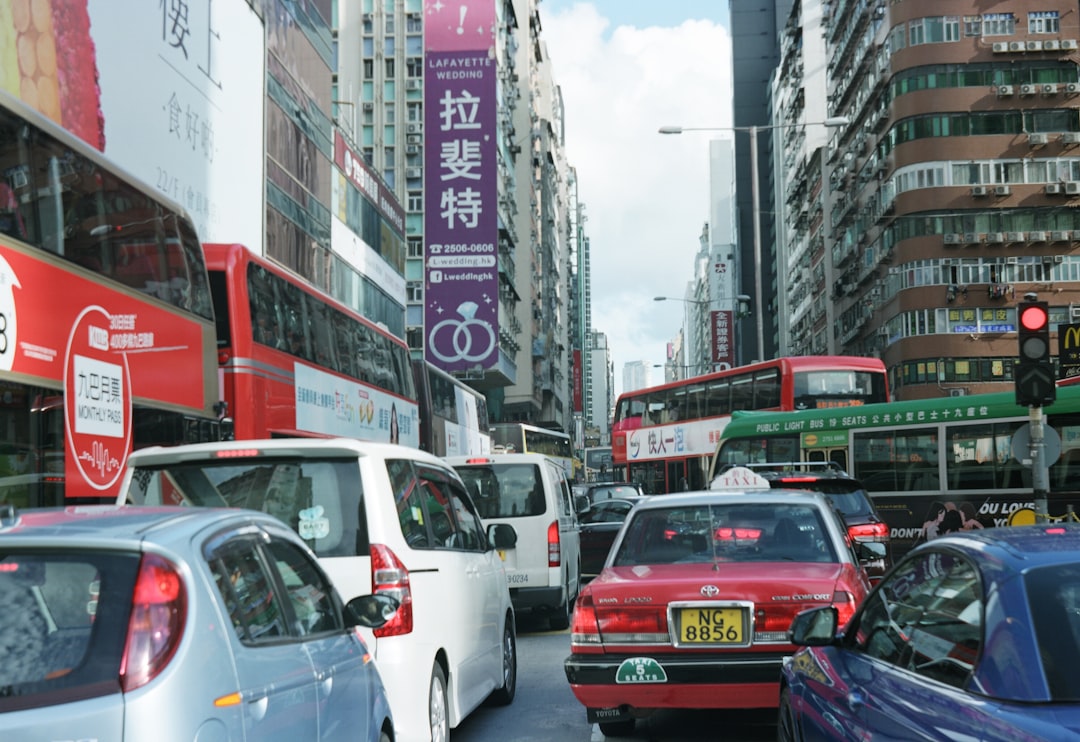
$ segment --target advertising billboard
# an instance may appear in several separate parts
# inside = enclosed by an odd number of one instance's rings
[[[495,0],[464,0],[451,4],[425,0],[424,195],[425,229],[424,321],[426,333],[425,356],[430,363],[449,372],[492,368],[498,361],[497,170],[497,66],[495,56]]]

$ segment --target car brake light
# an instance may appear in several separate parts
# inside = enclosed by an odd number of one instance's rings
[[[559,567],[561,563],[561,552],[559,523],[556,519],[549,525],[547,533],[548,553],[548,567]]]
[[[844,627],[854,614],[856,609],[856,602],[854,596],[850,593],[846,591],[835,591],[833,597],[833,606],[837,609],[838,617],[837,627]]]
[[[889,527],[887,523],[881,522],[876,523],[862,524],[849,526],[848,533],[852,539],[859,540],[884,540],[889,538]]]
[[[160,673],[174,655],[182,636],[186,620],[187,603],[185,586],[176,567],[161,556],[146,553],[141,561],[135,585],[125,647],[120,672],[121,687],[126,693],[145,685]]]
[[[584,648],[590,645],[598,647],[601,643],[597,619],[591,593],[583,593],[578,598],[574,606],[571,629],[571,648],[579,648],[583,651],[590,651]]]
[[[818,479],[814,477],[804,477],[791,476],[779,478],[777,481],[781,483],[805,483],[818,481]]]
[[[215,451],[212,455],[216,458],[242,458],[258,456],[261,454],[261,450],[252,448],[254,449],[232,449]]]
[[[411,590],[408,570],[387,545],[372,543],[370,547],[372,582],[372,593],[385,593],[399,601],[399,607],[392,617],[379,628],[374,629],[374,636],[380,637],[410,634],[413,629],[413,619]]]

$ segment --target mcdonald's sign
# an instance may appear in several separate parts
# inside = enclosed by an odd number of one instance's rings
[[[1059,379],[1066,379],[1080,376],[1080,324],[1058,324],[1059,352]]]

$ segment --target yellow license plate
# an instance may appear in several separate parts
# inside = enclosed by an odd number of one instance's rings
[[[680,609],[679,633],[681,642],[689,644],[744,644],[745,611],[741,608],[693,607]]]

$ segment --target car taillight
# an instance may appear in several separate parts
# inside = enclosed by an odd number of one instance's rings
[[[596,614],[591,594],[587,593],[581,593],[575,603],[572,617],[571,632],[571,641],[572,651],[580,651],[584,652],[599,651],[599,646],[601,642]]]
[[[186,621],[187,603],[186,589],[177,568],[164,558],[153,554],[147,554],[142,557],[135,585],[124,652],[120,670],[121,687],[127,693],[146,684],[159,674],[172,658],[180,642]]]
[[[848,531],[849,536],[855,540],[862,540],[885,541],[890,536],[888,523],[882,522],[872,523],[849,526]]]
[[[559,567],[561,563],[561,552],[559,523],[557,520],[552,522],[549,526],[547,534],[548,550],[548,567]]]
[[[387,546],[380,544],[370,544],[372,583],[372,593],[385,593],[399,601],[399,607],[392,617],[379,628],[374,629],[374,636],[381,637],[409,634],[413,629],[413,619],[411,589],[408,571],[404,565]]]
[[[838,614],[838,619],[837,626],[843,628],[856,611],[856,601],[853,595],[846,591],[836,591],[833,596],[833,605],[836,609]]]

